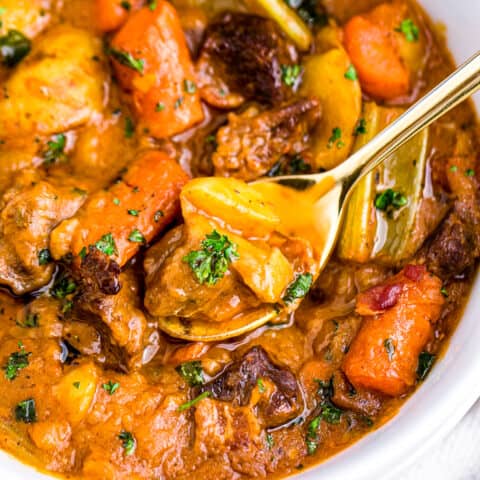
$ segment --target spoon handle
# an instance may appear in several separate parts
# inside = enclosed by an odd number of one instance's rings
[[[329,172],[337,182],[341,182],[349,186],[379,165],[392,153],[416,134],[467,98],[480,88],[480,50],[429,93],[412,106],[395,121],[372,139],[369,143],[353,154],[348,160]]]

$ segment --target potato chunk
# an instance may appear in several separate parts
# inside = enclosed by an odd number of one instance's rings
[[[3,96],[0,101],[0,134],[2,138],[35,133],[47,135],[67,130],[86,123],[98,112],[102,110],[106,77],[101,64],[98,60],[102,54],[101,42],[82,30],[63,25],[50,31],[36,44],[28,58],[23,61],[4,85]]]

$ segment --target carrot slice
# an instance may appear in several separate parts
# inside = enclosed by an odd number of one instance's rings
[[[408,93],[410,89],[410,72],[400,56],[392,31],[383,24],[375,22],[364,16],[355,16],[344,26],[344,45],[358,74],[362,88],[365,92],[376,98],[385,100],[394,98]]]
[[[108,190],[98,192],[90,197],[77,215],[63,223],[52,233],[51,243],[67,231],[69,240],[69,251],[75,256],[81,255],[82,250],[86,253],[91,245],[96,246],[122,266],[139,250],[142,245],[151,240],[171,222],[179,211],[179,197],[182,186],[188,181],[188,177],[178,164],[163,152],[152,151],[144,154],[136,160],[124,176]]]
[[[112,40],[111,51],[115,70],[121,86],[131,92],[136,113],[140,124],[156,137],[167,137],[181,132],[203,119],[203,111],[196,85],[194,68],[188,50],[184,34],[176,11],[172,5],[163,0],[159,0],[155,8],[144,7],[130,16],[126,23]]]
[[[356,312],[366,317],[343,362],[343,369],[352,384],[357,387],[370,388],[392,396],[399,396],[415,383],[415,374],[418,364],[418,357],[433,333],[433,323],[439,318],[444,301],[441,291],[442,282],[439,278],[428,273],[425,267],[408,265],[397,275],[388,280],[384,285],[377,286],[358,296]]]

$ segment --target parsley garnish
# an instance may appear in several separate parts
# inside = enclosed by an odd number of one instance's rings
[[[432,367],[435,360],[436,356],[425,351],[421,352],[418,358],[418,365],[416,373],[418,380],[424,380],[430,371]]]
[[[87,250],[85,246],[83,247],[82,248],[79,253],[79,257],[83,260],[86,256],[87,254]]]
[[[366,125],[366,121],[364,118],[360,118],[355,128],[354,132],[354,136],[357,136],[361,134],[366,134],[367,132]]]
[[[284,84],[290,87],[294,86],[298,78],[301,73],[301,69],[300,65],[294,64],[296,65],[281,65],[281,70],[282,74],[281,78]]]
[[[192,251],[182,258],[184,262],[188,263],[200,284],[215,285],[218,280],[222,278],[227,270],[230,263],[239,257],[236,245],[232,243],[226,235],[221,235],[215,229],[213,232],[206,235],[205,239],[201,242],[201,249]]]
[[[412,19],[406,19],[401,22],[400,26],[395,29],[395,31],[403,33],[405,37],[408,42],[416,42],[419,37],[419,29],[415,24]]]
[[[202,400],[210,396],[212,392],[208,391],[205,391],[190,401],[183,404],[179,406],[178,411],[179,412],[185,411],[195,405]]]
[[[55,298],[59,299],[63,299],[67,296],[74,293],[76,290],[76,284],[73,279],[67,276],[62,276],[59,280],[55,281],[51,291],[51,295]]]
[[[324,402],[321,407],[321,411],[320,415],[322,419],[331,424],[338,424],[343,413],[343,411],[332,404],[327,402]]]
[[[257,379],[257,384],[259,393],[265,393],[266,389],[262,379],[258,378],[260,379]]]
[[[130,455],[134,453],[136,446],[136,441],[132,433],[124,430],[122,430],[118,437],[122,442],[122,447],[124,448],[125,452],[126,455]]]
[[[158,0],[149,0],[148,2],[148,6],[151,11],[155,11],[155,10],[157,7]]]
[[[50,250],[47,248],[43,249],[38,252],[38,259],[39,265],[45,265],[51,262],[52,260],[51,253],[50,255]]]
[[[182,104],[184,100],[184,98],[183,97],[179,97],[175,102],[174,105],[174,109],[179,109]]]
[[[332,134],[328,141],[327,146],[327,148],[332,148],[335,144],[338,149],[342,148],[345,144],[341,139],[342,135],[342,130],[338,127],[336,127],[332,129]]]
[[[80,385],[80,382],[78,381],[75,382],[74,381],[72,385],[74,386],[74,388],[79,389]]]
[[[316,451],[318,447],[319,438],[317,433],[320,423],[321,417],[317,416],[309,423],[306,436],[306,441],[307,451],[308,455],[313,455]]]
[[[145,63],[143,59],[138,59],[133,57],[131,53],[126,51],[114,49],[115,48],[110,48],[109,53],[113,58],[121,64],[138,72],[143,74],[144,67],[144,63]]]
[[[135,127],[133,121],[130,117],[126,117],[125,120],[125,127],[124,132],[125,138],[132,138],[135,132]]]
[[[348,68],[344,74],[344,77],[349,80],[353,81],[357,80],[358,76],[355,68],[352,63]]]
[[[392,361],[395,350],[395,347],[393,342],[392,339],[388,338],[384,340],[383,344],[388,356],[389,361]]]
[[[32,423],[36,421],[36,413],[35,402],[33,398],[28,398],[18,403],[15,408],[15,417],[17,421],[22,421],[25,423]]]
[[[459,168],[455,165],[453,165],[450,167],[450,171],[452,172],[456,172],[458,169]]]
[[[130,234],[128,238],[129,241],[137,243],[143,243],[146,241],[144,236],[143,235],[138,229],[134,229]]]
[[[405,195],[400,192],[397,192],[389,188],[383,192],[376,195],[374,202],[375,206],[378,210],[385,211],[390,207],[398,209],[404,206],[408,203]]]
[[[475,175],[475,171],[471,168],[466,170],[465,175],[469,177],[473,177]]]
[[[0,37],[0,54],[1,62],[8,67],[13,67],[19,63],[30,51],[31,47],[31,41],[22,33],[16,30],[9,30],[6,35]]]
[[[20,351],[11,353],[8,358],[7,363],[2,367],[5,371],[5,376],[9,381],[14,380],[18,376],[18,372],[28,366],[29,362],[28,358],[31,354],[31,352],[26,352],[23,345],[19,342]]]
[[[64,134],[59,134],[53,137],[53,140],[47,141],[47,149],[43,152],[44,164],[48,165],[52,164],[58,160],[60,161],[64,161],[67,159],[66,155],[64,151],[66,144],[66,138]]]
[[[16,321],[17,325],[23,328],[37,328],[39,325],[39,318],[40,318],[39,314],[29,312],[26,316],[24,321],[22,322]]]
[[[118,204],[119,206],[121,202],[120,201],[118,198],[114,198],[113,201],[114,204],[118,206]]]
[[[155,111],[157,112],[161,112],[162,111],[165,109],[165,105],[163,104],[164,103],[158,102],[155,107]]]
[[[446,287],[443,286],[440,290],[440,292],[446,299],[449,296],[448,291],[446,288]]]
[[[285,296],[283,297],[283,301],[287,304],[291,304],[297,299],[305,297],[311,287],[313,280],[312,274],[308,273],[299,274],[291,284],[287,288]]]
[[[108,382],[103,384],[102,387],[109,395],[113,395],[118,389],[120,385],[118,382],[115,382],[115,383],[110,380]]]
[[[274,444],[274,439],[272,435],[273,434],[268,433],[266,436],[266,441],[267,445],[270,450],[273,448]]]
[[[205,383],[202,366],[200,361],[193,361],[180,364],[175,369],[180,376],[192,387],[202,385]]]
[[[128,209],[127,212],[129,215],[134,216],[138,216],[139,214],[139,210],[133,209]]]
[[[195,83],[193,81],[186,79],[184,81],[184,91],[190,94],[194,94],[195,93],[197,88]]]
[[[120,2],[121,7],[125,9],[126,11],[130,11],[131,7],[131,5],[129,1],[121,1],[121,4]]]
[[[104,235],[94,244],[97,249],[105,254],[110,256],[118,253],[114,239],[112,233],[108,233]]]

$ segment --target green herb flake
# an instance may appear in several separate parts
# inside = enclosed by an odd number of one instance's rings
[[[449,172],[457,172],[458,168],[456,165],[452,165],[449,170],[451,171]]]
[[[184,100],[184,98],[183,97],[179,97],[175,102],[174,105],[174,109],[176,109],[180,108]]]
[[[431,369],[434,363],[436,356],[425,351],[421,352],[418,358],[418,365],[416,373],[418,381],[423,381],[427,376]]]
[[[257,385],[259,393],[263,394],[264,393],[266,392],[266,389],[262,379],[258,378],[260,379],[257,379]]]
[[[63,276],[55,282],[51,290],[51,295],[55,298],[59,299],[63,299],[69,295],[75,293],[77,286],[73,279],[67,276]]]
[[[118,382],[112,382],[110,379],[108,382],[103,384],[102,387],[109,395],[113,395],[118,389],[120,385]]]
[[[401,22],[399,27],[395,28],[395,31],[403,33],[405,37],[408,42],[414,42],[418,41],[419,37],[419,29],[415,24],[412,19],[406,19]]]
[[[195,405],[202,400],[210,396],[212,392],[208,391],[205,391],[190,401],[187,402],[179,406],[178,411],[178,412],[182,412],[189,409]]]
[[[37,328],[39,327],[39,323],[40,315],[37,313],[35,313],[30,312],[26,314],[25,318],[22,323],[18,321],[16,322],[19,327],[26,328]]]
[[[115,60],[121,64],[138,72],[143,75],[145,60],[141,59],[134,58],[131,53],[123,50],[118,50],[111,47],[110,46],[109,53]]]
[[[88,192],[85,190],[78,187],[73,187],[72,190],[73,193],[83,196],[87,194]]]
[[[321,417],[317,416],[310,422],[307,429],[306,440],[307,451],[308,455],[313,455],[316,451],[318,447],[319,440],[318,433],[318,429],[320,425]]]
[[[118,204],[119,206],[121,202],[118,198],[114,198],[113,201],[114,204],[118,206]]]
[[[327,148],[333,148],[333,146],[335,146],[339,149],[346,145],[345,144],[341,138],[342,136],[342,130],[338,127],[336,127],[332,129],[332,133],[330,138],[329,139],[327,144]]]
[[[287,305],[293,303],[297,299],[304,298],[312,286],[313,278],[312,274],[308,273],[299,274],[291,284],[287,288],[285,296],[284,295],[283,300]]]
[[[112,233],[108,233],[104,235],[95,243],[95,247],[101,252],[109,256],[118,254],[115,242]]]
[[[386,211],[391,207],[398,209],[408,204],[407,197],[403,193],[394,191],[394,190],[389,188],[383,192],[376,195],[374,202],[375,207],[379,210]]]
[[[271,450],[273,448],[274,444],[274,439],[272,434],[268,433],[266,436],[266,441],[267,447]]]
[[[31,51],[31,42],[22,32],[15,30],[9,30],[6,35],[0,37],[0,62],[9,67],[14,67]]]
[[[121,7],[125,9],[126,11],[130,11],[131,7],[131,5],[129,1],[121,1],[121,4],[120,2]]]
[[[473,177],[475,175],[475,171],[472,169],[467,169],[465,173],[465,175],[469,177]]]
[[[161,102],[158,102],[155,107],[155,112],[160,112],[164,110],[165,109],[165,105]]]
[[[155,223],[158,223],[163,216],[164,218],[164,212],[160,210],[156,211],[153,218],[154,218]]]
[[[185,92],[189,94],[193,94],[195,93],[197,89],[196,84],[192,81],[188,79],[185,79],[183,83],[184,89]]]
[[[39,265],[46,265],[52,261],[52,259],[50,251],[48,248],[47,248],[40,250],[38,253],[38,259]]]
[[[18,403],[15,408],[15,417],[17,421],[21,421],[25,423],[34,423],[37,419],[36,415],[36,411],[35,400],[32,398],[28,398]]]
[[[232,243],[226,235],[221,235],[215,229],[211,233],[206,235],[205,239],[201,243],[201,249],[189,252],[182,260],[189,264],[196,278],[200,284],[214,285],[223,277],[229,266],[229,264],[239,258],[236,245]]]
[[[392,361],[395,350],[395,347],[393,342],[392,339],[388,338],[384,340],[383,344],[388,356],[389,361]]]
[[[187,382],[189,386],[193,387],[205,384],[205,377],[204,379],[203,369],[200,361],[192,361],[179,364],[175,369],[180,376]]]
[[[83,247],[82,248],[79,253],[79,257],[83,260],[86,256],[87,254],[87,250],[85,246]]]
[[[145,238],[141,232],[137,229],[134,229],[130,234],[128,238],[129,241],[136,243],[144,243],[146,242]]]
[[[151,11],[155,11],[156,7],[157,9],[158,0],[149,0],[148,2],[148,6]]]
[[[367,133],[366,125],[366,121],[364,118],[360,118],[355,128],[354,132],[354,136],[356,136]]]
[[[132,216],[138,217],[140,211],[135,209],[129,209],[128,208],[127,213]]]
[[[284,84],[292,88],[296,83],[301,73],[301,66],[297,64],[292,65],[281,65],[281,71],[282,73],[281,78]]]
[[[443,286],[440,290],[440,292],[445,298],[449,298],[447,297],[449,296],[447,288]]]
[[[343,413],[343,411],[332,404],[328,403],[324,403],[321,407],[321,413],[320,415],[323,420],[330,424],[338,424]]]
[[[125,125],[124,132],[125,138],[132,138],[135,132],[135,126],[131,117],[126,117],[125,120]]]
[[[124,430],[122,430],[118,437],[122,442],[122,446],[124,449],[126,455],[130,455],[134,453],[136,446],[136,441],[132,433]]]
[[[80,382],[78,381],[74,382],[72,384],[74,388],[79,389],[80,386]]]
[[[2,367],[5,371],[5,377],[11,381],[15,379],[18,375],[19,371],[25,368],[29,365],[29,357],[31,354],[31,352],[26,352],[20,341],[19,344],[20,351],[11,353],[8,358],[6,364]]]
[[[43,152],[44,164],[46,165],[50,165],[58,161],[66,161],[67,157],[64,151],[66,144],[66,136],[63,134],[58,134],[53,137],[53,140],[47,141],[47,149]]]
[[[344,77],[349,80],[353,81],[357,80],[358,76],[355,68],[352,63],[348,68],[344,74]]]

